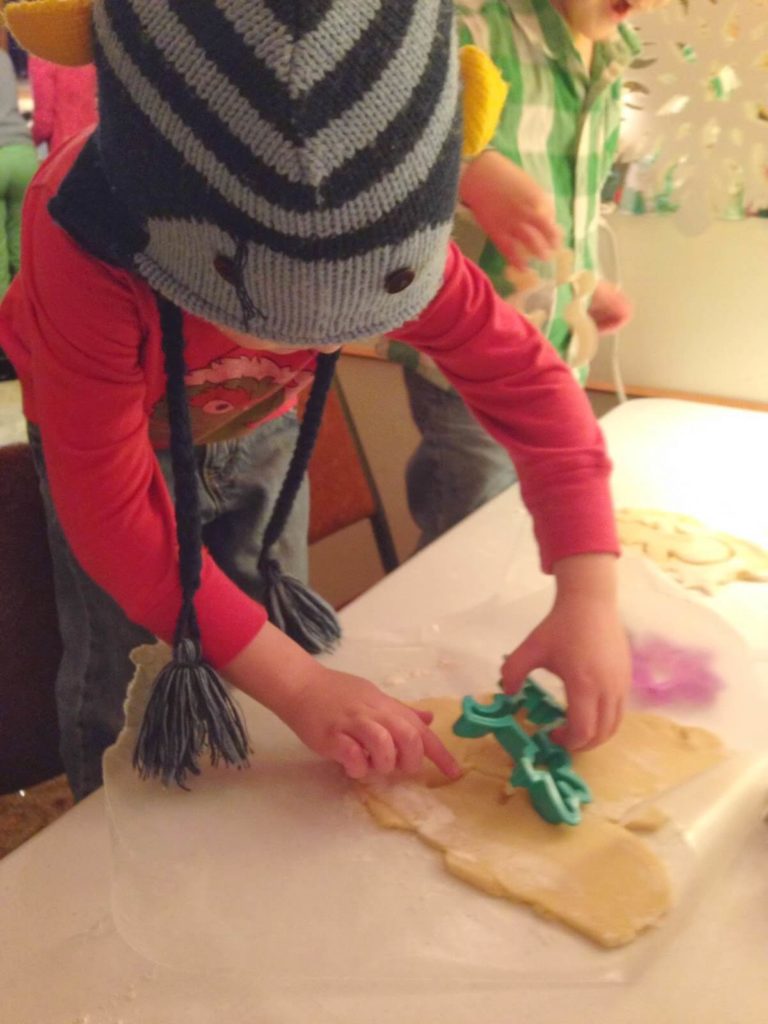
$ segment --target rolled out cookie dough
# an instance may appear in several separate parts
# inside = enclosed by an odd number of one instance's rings
[[[378,783],[360,789],[370,812],[382,826],[415,830],[421,839],[442,852],[446,870],[491,895],[526,904],[543,916],[555,918],[606,948],[626,944],[662,917],[671,904],[671,893],[665,867],[645,843],[624,828],[588,815],[577,828],[549,825],[538,816],[522,791],[506,797],[494,779],[471,771],[454,784],[430,789],[413,782],[393,785]]]
[[[451,726],[460,714],[460,700],[450,697],[427,699],[414,705],[434,713],[433,728],[466,770],[463,778],[452,784],[429,765],[416,780],[395,784],[379,781],[359,787],[362,798],[380,825],[415,831],[423,841],[441,850],[448,871],[491,894],[527,904],[539,913],[557,919],[605,947],[623,945],[660,920],[672,902],[665,866],[632,830],[652,831],[665,820],[647,801],[717,763],[724,756],[720,740],[706,730],[681,726],[657,714],[628,713],[616,737],[596,750],[574,755],[574,767],[589,783],[594,797],[578,827],[548,825],[534,812],[524,791],[504,792],[512,761],[492,736],[470,741],[453,735]]]
[[[687,588],[711,594],[720,586],[736,580],[768,582],[768,552],[749,542],[726,534],[710,530],[694,518],[670,512],[639,509],[622,509],[617,512],[617,526],[622,545],[642,552]]]

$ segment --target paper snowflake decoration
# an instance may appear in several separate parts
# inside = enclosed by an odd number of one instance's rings
[[[741,219],[748,212],[768,210],[768,0],[675,0],[672,4],[648,17],[639,28],[645,51],[634,61],[625,78],[625,104],[622,142],[623,158],[633,166],[625,184],[622,208],[631,212],[651,211],[674,214],[682,229],[694,233],[704,229],[714,218]]]

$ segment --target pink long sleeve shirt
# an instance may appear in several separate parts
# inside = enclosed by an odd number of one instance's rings
[[[152,292],[143,279],[88,256],[50,217],[47,206],[83,144],[76,138],[45,163],[28,191],[23,223],[23,265],[0,309],[0,341],[20,374],[27,418],[40,427],[53,497],[63,528],[82,567],[120,604],[130,618],[169,640],[180,604],[174,509],[153,451],[168,445],[159,313]],[[579,553],[619,551],[608,485],[610,467],[600,430],[579,385],[545,339],[493,290],[484,274],[453,246],[449,249],[441,291],[417,319],[396,330],[397,336],[433,358],[486,429],[509,450],[520,476],[523,497],[533,516],[544,570],[561,558]],[[239,435],[289,409],[313,378],[316,356],[312,350],[281,354],[236,346],[217,327],[192,315],[184,316],[187,391],[196,445]],[[205,551],[202,584],[196,599],[205,653],[215,667],[226,665],[260,630],[267,612],[237,587]]]
[[[94,65],[79,67],[61,67],[30,54],[29,61],[29,72],[34,104],[34,112],[32,128],[33,139],[36,145],[47,143],[51,153],[65,142],[97,122],[97,95],[96,72]]]

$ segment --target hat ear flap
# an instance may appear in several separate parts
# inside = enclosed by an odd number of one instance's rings
[[[90,63],[94,60],[92,8],[94,0],[16,0],[5,4],[4,16],[7,27],[23,49],[39,57],[54,63],[67,66],[78,66]]]
[[[495,133],[508,93],[508,87],[499,70],[485,52],[472,44],[460,48],[461,71],[463,82],[463,102],[464,136],[462,155],[466,158],[476,157],[489,145]]]

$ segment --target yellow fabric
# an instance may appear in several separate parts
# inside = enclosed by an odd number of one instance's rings
[[[462,76],[464,84],[463,105],[464,129],[463,157],[468,158],[476,156],[488,146],[495,133],[507,96],[508,88],[499,70],[484,51],[473,45],[466,45],[460,51]]]
[[[68,66],[81,66],[93,61],[92,0],[16,0],[5,5],[4,17],[8,28],[22,48],[37,56],[57,64]]]

